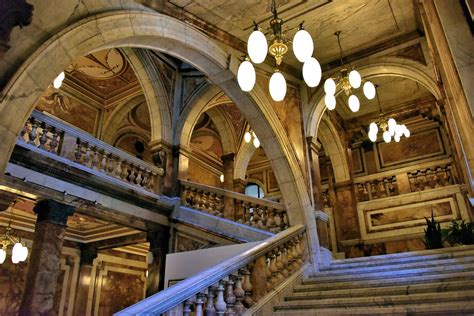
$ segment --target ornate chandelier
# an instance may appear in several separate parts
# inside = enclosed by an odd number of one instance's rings
[[[379,108],[379,117],[374,121],[370,123],[369,128],[368,137],[372,142],[376,142],[379,128],[383,131],[382,137],[386,143],[390,142],[392,137],[394,138],[395,142],[399,142],[402,136],[410,137],[410,132],[405,124],[399,125],[394,118],[388,117],[382,114],[382,111],[378,95],[377,93],[377,100]]]
[[[28,255],[28,249],[21,240],[21,238],[14,237],[12,234],[12,230],[10,224],[6,229],[6,233],[2,236],[0,236],[0,244],[2,245],[2,249],[0,249],[0,264],[3,264],[6,258],[7,250],[7,246],[13,245],[12,252],[12,258],[11,256],[12,263],[16,264],[20,262],[24,262]]]
[[[302,22],[294,36],[293,41],[287,39],[286,34],[291,29],[282,30],[284,21],[278,17],[275,0],[272,0],[271,10],[274,16],[270,21],[270,46],[268,46],[268,41],[258,24],[254,22],[255,26],[254,30],[249,37],[247,45],[248,55],[238,68],[237,78],[241,89],[247,92],[252,90],[256,81],[256,74],[255,69],[252,63],[259,64],[264,61],[268,53],[274,57],[276,65],[274,72],[269,81],[269,91],[274,101],[282,101],[286,94],[286,80],[278,68],[281,64],[285,55],[289,49],[289,45],[291,42],[295,56],[300,62],[304,63],[302,71],[304,80],[309,87],[316,87],[319,83],[321,79],[321,67],[318,61],[312,57],[314,46],[311,36],[304,28]]]
[[[340,59],[342,67],[339,76],[335,78],[329,78],[324,82],[325,100],[325,105],[330,110],[334,110],[336,106],[336,97],[335,99],[336,87],[339,86],[348,98],[348,105],[352,112],[357,112],[360,108],[360,102],[357,96],[351,90],[360,88],[363,81],[358,71],[354,69],[350,71],[344,66],[342,48],[340,41],[341,30],[334,33],[337,37],[340,53]],[[374,98],[376,93],[374,85],[369,81],[365,81],[363,87],[363,91],[366,98],[370,100]]]

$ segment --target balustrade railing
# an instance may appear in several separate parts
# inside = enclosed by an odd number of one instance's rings
[[[116,315],[181,315],[185,316],[192,315],[198,316],[209,315],[241,315],[269,292],[275,289],[279,284],[301,268],[307,261],[308,256],[305,227],[301,225],[290,228],[268,239],[247,251],[192,276],[171,287],[117,313]]]
[[[276,233],[284,230],[289,226],[287,212],[284,204],[268,200],[254,198],[246,195],[231,191],[199,184],[182,180],[181,183],[182,187],[181,194],[182,205],[190,207],[215,216],[222,217],[260,229]],[[226,199],[231,201],[231,203],[225,203]],[[226,207],[231,209],[226,211]]]
[[[422,168],[408,173],[408,177],[411,191],[414,192],[437,188],[445,186],[454,184],[450,163],[444,165],[435,166],[428,168]]]
[[[367,201],[387,197],[394,196],[399,194],[395,175],[388,177],[384,177],[379,179],[375,179],[359,183],[356,183],[357,189],[356,188],[358,202]]]
[[[99,173],[119,180],[133,187],[143,189],[150,192],[159,193],[159,177],[164,174],[164,170],[143,161],[125,152],[99,140],[88,134],[66,123],[40,112],[35,110],[25,124],[19,136],[17,145],[31,149],[39,149],[70,161],[79,165],[90,171]]]

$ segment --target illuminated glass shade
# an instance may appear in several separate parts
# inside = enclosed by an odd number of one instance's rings
[[[0,249],[0,264],[3,264],[6,258],[6,251],[4,249]]]
[[[65,73],[63,72],[61,72],[55,79],[53,82],[53,85],[55,89],[59,89],[61,87],[62,83],[65,78]]]
[[[394,138],[395,142],[399,142],[400,140],[400,135],[399,134],[395,134]]]
[[[19,261],[22,262],[26,260],[28,256],[28,248],[26,246],[22,246],[21,249],[19,257]]]
[[[369,81],[368,81],[364,83],[363,87],[363,91],[366,98],[370,100],[374,98],[376,94],[376,90],[374,84]]]
[[[251,141],[251,136],[250,132],[246,131],[248,132],[245,132],[244,136],[244,140],[247,144],[248,143]]]
[[[360,108],[360,102],[356,95],[351,95],[348,100],[348,105],[352,112],[357,112]]]
[[[271,96],[274,101],[282,101],[284,98],[286,94],[286,81],[282,74],[281,73],[277,71],[271,76],[269,84],[269,88]]]
[[[395,119],[391,118],[388,121],[388,126],[389,130],[391,133],[394,132],[397,125]]]
[[[330,110],[334,110],[336,106],[336,100],[334,95],[330,94],[326,94],[325,99],[325,103],[326,107]]]
[[[383,138],[386,143],[390,143],[391,139],[391,136],[389,131],[385,131],[383,134]]]
[[[258,138],[254,138],[253,143],[253,144],[255,148],[259,148],[260,146],[260,142]]]
[[[324,84],[324,90],[326,94],[330,95],[334,95],[336,91],[336,85],[333,79],[331,78],[330,78],[326,80]]]
[[[296,58],[301,62],[305,62],[311,57],[313,53],[314,47],[313,41],[310,34],[306,30],[302,29],[295,34],[293,41],[293,50]]]
[[[224,180],[224,174],[221,174],[220,177],[220,182],[222,182],[223,184]]]
[[[369,131],[375,131],[376,134],[378,131],[378,127],[376,123],[375,122],[371,122],[373,123],[370,123],[369,127]]]
[[[11,256],[12,263],[14,263],[15,264],[20,262],[21,253],[21,249],[22,247],[21,243],[15,243],[12,250],[12,258]]]
[[[249,37],[248,42],[247,48],[249,57],[253,62],[257,64],[262,63],[265,59],[267,54],[268,48],[268,44],[264,34],[258,30],[254,30]]]
[[[352,70],[349,74],[349,83],[350,83],[352,87],[356,88],[356,89],[360,87],[361,83],[361,78],[360,74],[356,70]]]
[[[373,142],[375,142],[377,139],[377,131],[375,130],[370,130],[368,134],[369,139]]]
[[[305,61],[303,67],[303,76],[304,80],[309,87],[316,87],[319,83],[320,82],[322,73],[320,64],[319,63],[315,58],[311,57]]]
[[[411,134],[409,130],[407,129],[405,129],[404,133],[403,133],[405,137],[409,138]]]
[[[237,77],[239,85],[242,90],[247,92],[252,90],[255,84],[256,80],[256,75],[255,70],[253,66],[250,61],[246,60],[240,64],[237,75]]]

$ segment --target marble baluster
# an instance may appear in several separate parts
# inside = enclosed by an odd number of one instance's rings
[[[254,303],[252,296],[253,285],[252,285],[250,276],[251,274],[249,268],[250,267],[247,267],[243,269],[243,273],[244,277],[242,287],[245,292],[245,295],[243,301],[244,306],[248,308],[252,306]]]
[[[193,302],[189,299],[188,299],[183,302],[183,316],[190,316],[192,311],[191,308],[191,306]]]
[[[201,292],[196,295],[195,310],[194,315],[197,316],[204,316],[203,310],[204,298],[205,297],[204,293],[201,293]]]
[[[234,305],[234,310],[237,316],[243,314],[245,307],[242,302],[245,296],[245,291],[243,290],[242,283],[243,276],[242,274],[242,270],[239,270],[239,271],[235,277],[235,282],[234,295],[236,299],[236,301]]]
[[[224,300],[224,282],[225,281],[221,280],[217,288],[216,302],[215,303],[216,315],[224,315],[227,306]]]
[[[236,303],[236,298],[234,294],[234,280],[232,276],[229,276],[227,281],[226,283],[225,300],[227,308],[225,314],[225,315],[230,316],[234,316],[235,314],[234,307],[235,301]]]
[[[38,122],[32,118],[31,119],[31,126],[32,126],[28,134],[28,144],[35,146],[36,146],[36,139],[38,135]]]
[[[214,306],[215,301],[214,303],[215,294],[217,290],[217,287],[214,286],[210,286],[207,291],[207,296],[206,305],[204,311],[206,316],[215,316],[216,314],[216,310]]]

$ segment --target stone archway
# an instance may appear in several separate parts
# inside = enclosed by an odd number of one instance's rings
[[[0,133],[3,137],[3,141],[0,145],[0,153],[3,158],[0,162],[0,170],[4,170],[15,145],[18,134],[33,109],[35,101],[61,71],[75,59],[94,51],[112,47],[135,47],[153,49],[164,52],[187,62],[206,75],[209,80],[220,87],[229,98],[233,101],[253,127],[266,151],[274,170],[288,210],[289,219],[292,224],[307,224],[309,248],[315,268],[317,264],[316,257],[319,251],[318,239],[311,205],[305,182],[289,140],[275,112],[264,93],[257,86],[251,94],[241,91],[236,80],[237,59],[229,55],[217,44],[191,26],[172,17],[153,12],[129,11],[115,11],[91,16],[79,21],[55,34],[35,51],[22,66],[5,87],[0,105]],[[154,109],[151,115],[160,118],[159,109]],[[161,132],[157,132],[156,140],[164,138]]]

